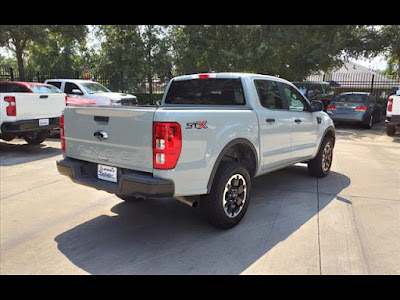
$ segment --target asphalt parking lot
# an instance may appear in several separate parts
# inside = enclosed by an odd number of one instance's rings
[[[338,125],[333,164],[330,175],[320,180],[309,176],[305,165],[301,164],[254,179],[251,202],[246,216],[238,226],[230,230],[217,230],[201,219],[199,211],[174,200],[149,199],[126,204],[114,195],[75,184],[67,178],[58,174],[55,161],[62,158],[59,139],[49,139],[41,146],[29,146],[22,140],[8,142],[0,141],[1,235],[0,274],[400,274],[400,133],[391,138],[385,134],[384,121],[369,130],[350,125]]]

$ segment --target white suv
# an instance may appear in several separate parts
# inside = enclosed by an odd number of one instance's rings
[[[387,105],[386,120],[385,122],[387,123],[386,130],[387,134],[390,136],[394,135],[396,131],[396,127],[398,127],[400,123],[400,89],[396,90],[396,95],[393,95],[389,97]]]

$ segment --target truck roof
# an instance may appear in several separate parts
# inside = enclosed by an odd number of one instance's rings
[[[251,78],[255,77],[268,79],[272,80],[281,81],[286,83],[290,83],[290,82],[284,79],[275,76],[259,74],[254,73],[232,72],[221,72],[217,73],[199,73],[187,75],[178,76],[173,78],[175,80],[187,80],[195,78],[200,78],[197,76],[201,75],[210,76],[210,78]]]
[[[53,79],[46,79],[46,83],[48,81],[62,81],[77,82],[95,82],[91,80],[75,79],[63,79],[53,78],[55,79],[51,78]]]

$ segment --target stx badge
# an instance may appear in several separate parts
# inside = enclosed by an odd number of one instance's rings
[[[208,128],[206,124],[208,122],[206,121],[198,121],[194,122],[188,122],[186,125],[186,129],[192,129],[194,128],[199,129],[206,129]]]

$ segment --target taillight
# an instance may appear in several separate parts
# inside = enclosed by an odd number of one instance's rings
[[[366,106],[356,106],[355,109],[356,112],[361,111],[365,111],[369,108]]]
[[[334,110],[332,111],[336,110],[336,106],[332,105],[328,105],[327,108],[327,110]]]
[[[197,79],[195,78],[202,79],[216,78],[216,74],[214,73],[208,74],[210,73],[205,73],[207,74],[197,74],[192,76],[192,78]]]
[[[64,127],[65,129],[64,122],[64,114],[62,114],[60,118],[60,132],[61,148],[62,152],[65,153],[65,138]]]
[[[66,95],[65,98],[65,105],[67,106],[68,99]]]
[[[6,114],[9,116],[16,116],[16,100],[14,96],[5,96],[3,100],[9,103],[6,109]]]
[[[392,112],[393,106],[393,98],[389,98],[388,100],[387,107],[387,112]]]
[[[173,122],[153,122],[153,167],[157,169],[171,169],[175,168],[180,155],[182,143],[181,127],[179,123]]]

